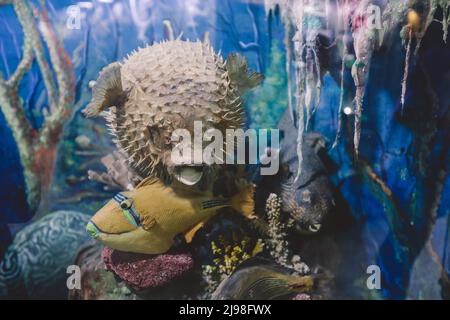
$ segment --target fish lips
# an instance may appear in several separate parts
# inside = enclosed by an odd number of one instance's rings
[[[129,232],[135,230],[138,226],[136,222],[128,216],[126,210],[122,209],[117,201],[111,200],[101,208],[90,220],[91,224],[87,226],[87,230],[90,235],[97,238],[100,233],[111,234],[119,234]]]
[[[102,236],[100,235],[119,235],[123,233],[110,233],[102,231],[91,219],[87,224],[86,226],[86,230],[87,232],[92,238],[97,240],[98,239]]]
[[[151,254],[155,255],[164,253],[171,249],[174,240],[167,237],[162,237],[147,231],[140,227],[128,232],[120,233],[106,233],[101,231],[91,220],[87,227],[89,228],[88,232],[98,241],[104,245],[113,249],[125,252],[145,254]]]
[[[100,235],[101,232],[99,228],[91,221],[90,220],[86,226],[86,230],[87,232],[93,239],[97,239]]]

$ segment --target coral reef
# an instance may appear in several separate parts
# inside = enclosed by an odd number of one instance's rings
[[[109,187],[109,188],[123,190],[131,190],[143,179],[132,170],[126,163],[126,157],[118,151],[114,151],[114,152],[105,156],[101,158],[101,163],[106,167],[106,172],[102,172],[100,173],[93,170],[88,170],[88,178],[91,180],[96,181]]]
[[[267,265],[249,258],[257,245],[265,248],[260,254],[285,271],[271,272],[275,275],[307,272],[302,266],[304,260],[313,278],[324,271],[334,277],[326,285],[325,299],[437,299],[450,297],[449,184],[449,86],[450,82],[449,45],[450,2],[446,0],[292,0],[226,1],[99,1],[81,2],[81,29],[67,29],[66,1],[46,0],[0,0],[0,145],[1,171],[0,253],[18,235],[0,265],[0,297],[66,298],[66,275],[59,263],[80,265],[82,272],[82,290],[70,290],[70,299],[114,299],[209,298],[222,280],[223,286],[216,292],[219,297],[271,298],[283,296],[288,299],[315,299],[316,288],[311,292],[269,291],[264,278],[252,278],[243,269],[260,275]],[[210,219],[196,234],[189,250],[195,262],[187,277],[174,278],[153,290],[129,289],[135,279],[106,270],[101,256],[102,246],[83,243],[87,236],[83,228],[66,236],[50,225],[28,222],[32,215],[60,211],[94,212],[118,191],[131,190],[143,179],[126,161],[131,155],[116,150],[102,119],[87,122],[80,111],[91,99],[91,89],[102,85],[98,73],[103,67],[123,59],[131,49],[162,41],[203,38],[203,46],[209,43],[224,56],[236,51],[248,58],[248,65],[265,75],[265,82],[247,95],[245,106],[247,125],[254,128],[273,127],[280,118],[281,145],[279,174],[269,177],[252,176],[257,184],[258,222],[223,213]],[[204,168],[201,188],[225,196],[236,194],[234,183],[238,168]],[[368,290],[366,286],[366,266],[379,265],[382,273],[382,290]],[[155,87],[168,75],[155,73]],[[174,65],[190,55],[182,51],[180,59],[169,59]],[[57,272],[56,282],[44,280]],[[135,141],[131,149],[141,147],[143,141]],[[254,279],[263,285],[252,291]],[[36,276],[27,277],[28,270],[36,270]],[[366,22],[376,22],[376,29],[369,28]],[[26,224],[41,237],[35,239]],[[26,232],[30,245],[23,238],[22,231]],[[145,68],[133,70],[138,76]],[[111,78],[105,83],[117,86]],[[226,258],[217,250],[227,251]],[[202,265],[209,269],[202,275]],[[80,244],[82,249],[73,261]],[[209,292],[203,296],[206,284]]]
[[[150,255],[126,253],[118,251],[105,247],[102,253],[102,258],[106,269],[112,272],[128,285],[132,290],[137,292],[148,289],[160,287],[184,275],[193,268],[194,263],[191,254],[174,254],[168,253],[155,256]]]
[[[45,7],[41,6],[40,10],[28,1],[20,0],[13,0],[13,5],[24,34],[22,59],[13,74],[6,80],[0,73],[0,103],[1,109],[16,141],[23,169],[27,191],[28,203],[32,211],[36,210],[49,187],[52,178],[58,144],[62,134],[63,126],[71,116],[75,92],[75,82],[72,63],[62,46],[48,18]],[[38,129],[34,128],[27,117],[22,99],[19,95],[19,83],[31,67],[33,61],[36,61],[42,74],[46,90],[48,94],[48,108],[44,117],[44,124]],[[48,49],[50,64],[45,56]]]
[[[235,238],[232,244],[227,244],[223,237],[219,236],[219,245],[215,241],[211,241],[211,251],[214,256],[213,265],[203,265],[203,276],[206,286],[206,295],[202,298],[208,298],[211,293],[213,299],[273,299],[280,296],[287,296],[293,292],[287,284],[290,280],[283,278],[283,274],[293,275],[292,281],[296,281],[295,277],[307,274],[311,271],[308,266],[301,260],[299,255],[292,252],[290,244],[287,239],[289,230],[295,222],[291,219],[284,219],[281,213],[281,202],[277,195],[272,193],[266,200],[265,217],[266,222],[258,221],[262,230],[263,239],[258,239],[254,247],[249,247],[249,240],[244,239],[239,242]],[[266,291],[263,284],[259,290],[251,289],[253,285],[249,283],[247,288],[239,283],[247,277],[240,273],[248,274],[247,272],[261,275],[262,279],[254,280],[260,283],[264,283],[265,275],[268,271],[267,277],[280,280],[281,290],[277,293]],[[254,267],[258,270],[242,271],[243,265],[247,266],[246,260],[254,260],[253,257],[266,252],[271,256],[271,263],[277,270],[262,266]],[[304,289],[308,292],[312,287],[312,283],[305,288],[300,285],[296,288],[300,291]]]
[[[16,298],[23,299],[44,298],[63,299],[67,297],[68,290],[66,285],[67,275],[66,270],[68,266],[73,264],[77,253],[79,249],[92,241],[84,230],[89,217],[78,212],[70,211],[56,211],[28,225],[17,234],[12,244],[8,248],[3,259],[0,264],[0,290],[0,297]]]
[[[130,291],[124,282],[121,283],[116,280],[116,276],[111,272],[106,269],[102,259],[102,253],[103,247],[96,243],[91,243],[81,248],[80,249],[74,263],[80,267],[81,275],[81,288],[76,290],[76,288],[69,290],[68,300],[114,300],[118,299],[123,300],[136,300],[137,296]]]
[[[258,239],[255,245],[252,248],[248,237],[241,240],[240,242],[236,240],[229,244],[223,237],[219,237],[218,242],[211,242],[211,250],[214,257],[212,265],[202,265],[203,275],[203,279],[206,285],[206,292],[204,298],[208,298],[225,278],[233,273],[236,268],[243,262],[249,259],[262,251],[264,246],[262,240]]]
[[[427,0],[422,4],[418,1],[386,1],[380,9],[378,2],[369,0],[360,1],[342,0],[344,1],[265,0],[266,10],[270,13],[279,7],[287,35],[293,28],[295,33],[291,40],[293,44],[286,42],[286,49],[291,56],[291,44],[294,48],[295,94],[298,135],[297,142],[298,146],[297,150],[300,165],[303,159],[302,153],[303,133],[307,130],[311,114],[317,107],[320,101],[320,91],[324,64],[320,59],[321,51],[326,50],[326,44],[322,43],[318,32],[330,31],[341,44],[342,48],[340,80],[341,92],[338,118],[340,119],[342,110],[344,86],[344,68],[345,60],[349,58],[347,46],[351,45],[354,53],[351,72],[355,87],[354,100],[354,153],[358,157],[361,132],[362,112],[367,80],[373,53],[386,43],[394,29],[394,25],[400,23],[401,18],[408,16],[407,26],[402,32],[407,40],[404,77],[402,81],[401,104],[403,108],[408,73],[411,42],[413,37],[417,38],[416,53],[425,34],[439,7],[443,12],[442,20],[443,38],[445,42],[449,23],[448,12],[449,5],[447,1],[435,0]],[[341,126],[339,122],[334,146],[336,146],[340,134]],[[377,7],[383,14],[379,17],[371,17]],[[337,11],[337,19],[331,19],[329,13],[332,9]],[[421,6],[423,10],[419,15],[414,9]],[[289,76],[291,67],[288,60],[286,67]],[[301,175],[301,164],[297,173],[297,178]],[[353,40],[351,44],[348,40],[349,32]]]
[[[299,255],[295,255],[291,252],[289,244],[287,240],[287,229],[291,227],[295,223],[291,218],[286,222],[283,221],[281,214],[281,202],[277,195],[272,193],[269,196],[266,202],[266,212],[268,223],[268,239],[266,240],[269,250],[270,255],[274,258],[275,262],[284,267],[290,268],[299,274],[305,274],[309,272],[309,268],[305,263],[301,262],[301,259]]]

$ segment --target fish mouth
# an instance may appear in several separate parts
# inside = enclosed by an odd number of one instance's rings
[[[193,186],[200,182],[203,176],[203,167],[199,166],[180,166],[182,167],[177,167],[175,170],[174,177],[180,182],[188,186]]]
[[[104,231],[100,228],[91,220],[87,223],[86,228],[86,230],[89,235],[94,239],[98,239],[102,234],[105,235],[112,236],[116,235],[118,236],[124,233],[127,233],[132,231],[128,231],[121,233],[111,233]]]
[[[107,233],[102,231],[94,222],[90,221],[86,227],[87,232],[91,235],[92,238],[106,246],[119,251],[146,254],[159,254],[167,252],[171,247],[174,241],[168,237],[159,236],[147,231],[141,227],[133,230],[121,233]]]
[[[100,235],[102,232],[95,224],[95,223],[91,221],[90,220],[86,226],[86,230],[87,232],[93,239],[97,239]]]

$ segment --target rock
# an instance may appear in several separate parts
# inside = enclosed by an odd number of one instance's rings
[[[8,248],[0,265],[0,297],[26,299],[66,299],[68,292],[66,281],[68,276],[66,272],[68,265],[73,265],[79,248],[92,241],[85,230],[85,226],[89,220],[89,217],[81,213],[73,211],[56,211],[27,226],[18,232],[13,242]]]
[[[106,270],[102,258],[102,254],[103,246],[98,243],[92,243],[80,250],[75,262],[80,267],[81,273],[81,289],[77,290],[76,289],[70,290],[68,298],[71,300],[112,300],[116,299],[125,300],[132,300],[137,299],[136,295],[132,294],[124,283],[118,283],[114,274]]]
[[[112,272],[129,286],[133,290],[137,292],[154,288],[161,287],[180,277],[192,269],[195,264],[191,255],[186,253],[175,254],[169,253],[157,255],[137,254],[118,251],[105,247],[102,253],[102,258],[107,270]]]

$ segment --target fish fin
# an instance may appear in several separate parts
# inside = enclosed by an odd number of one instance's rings
[[[135,188],[136,189],[140,187],[151,185],[161,180],[156,177],[150,176],[146,178],[145,178],[140,182],[139,183]]]
[[[231,54],[227,56],[226,65],[226,69],[230,78],[231,82],[236,86],[240,94],[243,94],[244,92],[257,86],[263,81],[264,77],[263,75],[257,72],[248,70],[248,63],[246,58],[241,55],[237,54]]]
[[[307,275],[305,276],[300,276],[293,278],[290,282],[290,283],[289,287],[295,291],[299,291],[304,292],[313,289],[314,285],[314,279],[311,275]]]
[[[255,204],[254,199],[255,185],[247,182],[242,186],[241,186],[239,191],[236,195],[231,198],[231,204],[232,208],[236,210],[251,220],[258,217],[254,214],[254,210]]]
[[[147,215],[142,219],[141,224],[144,230],[149,231],[155,224],[156,223],[156,219],[150,216]]]
[[[184,234],[185,239],[187,243],[191,243],[197,231],[203,227],[207,220],[206,220],[199,223],[192,228]]]
[[[122,90],[120,63],[116,62],[107,66],[101,70],[98,78],[92,90],[92,100],[82,112],[87,117],[93,117],[98,115],[103,111],[113,106],[120,106],[127,94]]]

